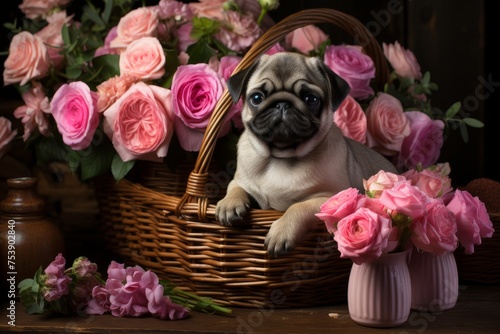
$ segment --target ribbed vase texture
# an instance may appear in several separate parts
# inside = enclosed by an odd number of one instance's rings
[[[411,284],[407,261],[410,251],[382,255],[379,259],[368,263],[358,264],[353,263],[350,274],[348,285],[348,307],[350,316],[353,321],[362,325],[374,327],[395,327],[403,324],[408,318],[410,313],[411,297]]]
[[[424,311],[441,311],[450,309],[454,307],[458,298],[458,272],[455,258],[452,252],[448,252],[442,255],[435,255],[431,253],[413,250],[409,266],[410,275],[412,283],[412,299],[411,308],[415,310]]]

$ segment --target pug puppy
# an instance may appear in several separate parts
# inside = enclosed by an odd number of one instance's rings
[[[348,84],[317,58],[289,52],[284,52],[271,55],[262,55],[252,66],[233,75],[228,81],[228,90],[235,103],[242,95],[243,101],[242,119],[244,128],[237,145],[237,166],[234,177],[229,184],[226,196],[216,204],[216,219],[223,225],[232,225],[241,221],[251,208],[252,200],[262,209],[273,209],[284,212],[281,218],[273,222],[265,240],[265,246],[270,255],[275,256],[286,253],[293,249],[306,233],[319,222],[316,216],[322,204],[335,194],[350,187],[355,187],[363,191],[362,181],[382,170],[396,172],[394,166],[385,158],[367,146],[343,136],[340,129],[333,123],[333,114],[350,91]]]

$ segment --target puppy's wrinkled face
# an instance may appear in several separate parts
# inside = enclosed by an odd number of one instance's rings
[[[339,87],[339,83],[348,87],[346,83],[325,66],[319,59],[305,56],[295,53],[279,53],[272,56],[263,55],[257,63],[244,74],[240,74],[238,85],[239,93],[235,92],[234,85],[238,78],[230,78],[229,89],[235,98],[235,94],[242,94],[244,101],[244,105],[242,113],[242,120],[251,137],[251,142],[255,149],[263,155],[284,158],[298,157],[306,155],[322,140],[332,125],[334,110],[345,96],[344,87]]]

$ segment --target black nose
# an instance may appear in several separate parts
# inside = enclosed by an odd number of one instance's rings
[[[291,105],[289,102],[278,102],[276,105],[276,109],[283,113],[284,112],[290,109]]]

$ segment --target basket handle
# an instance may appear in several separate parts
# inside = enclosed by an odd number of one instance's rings
[[[376,84],[382,90],[384,86],[389,80],[389,72],[383,52],[377,40],[362,23],[352,16],[330,8],[305,9],[289,16],[274,25],[261,36],[244,56],[239,64],[235,69],[233,74],[248,67],[262,54],[285,37],[289,33],[298,28],[314,24],[329,23],[339,27],[351,35],[355,40],[373,60],[376,70]],[[217,104],[212,115],[206,130],[193,171],[189,174],[185,193],[178,203],[176,209],[176,215],[180,217],[182,208],[185,203],[197,201],[198,206],[198,218],[204,222],[208,221],[206,214],[208,206],[208,199],[205,189],[208,179],[208,169],[214,150],[217,138],[225,117],[233,103],[229,93],[226,89]]]

